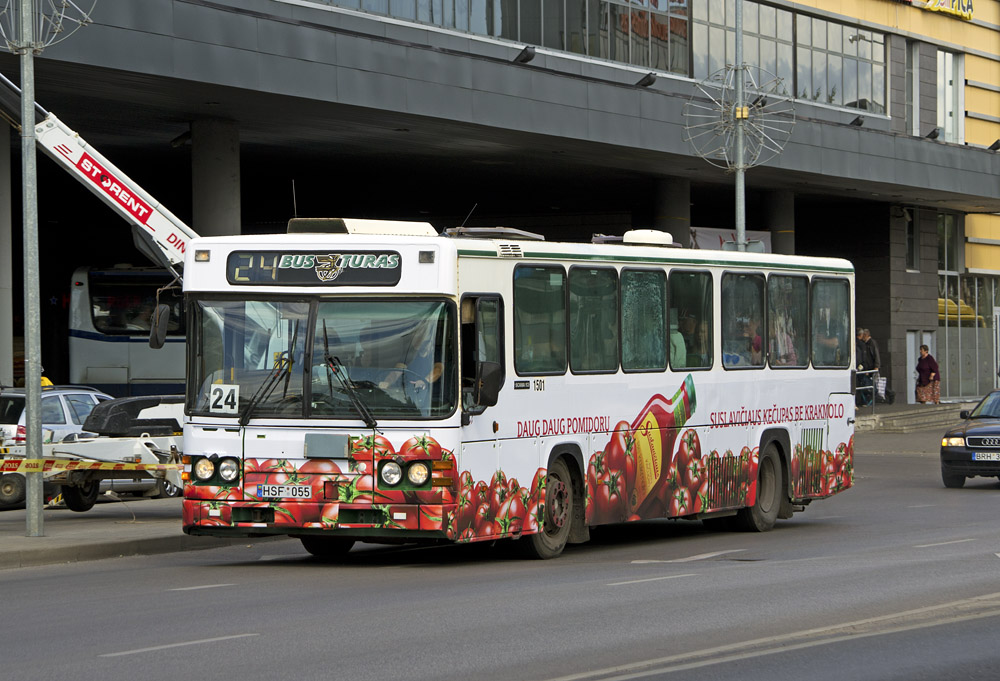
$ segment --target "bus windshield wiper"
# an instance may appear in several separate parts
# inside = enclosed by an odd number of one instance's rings
[[[367,405],[358,397],[345,367],[339,358],[331,355],[327,352],[325,359],[328,371],[335,375],[348,396],[352,405],[367,427],[377,431],[377,422]]]
[[[274,367],[268,375],[248,401],[246,407],[241,411],[238,422],[240,426],[246,426],[256,406],[270,395],[280,381],[283,371],[291,372],[291,367],[293,362],[288,351],[283,351],[277,359]]]

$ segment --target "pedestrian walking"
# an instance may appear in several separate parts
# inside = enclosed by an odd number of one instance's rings
[[[926,404],[931,403],[940,404],[940,375],[938,363],[930,353],[928,345],[921,345],[919,349],[920,357],[917,363],[917,377],[916,398],[919,403]]]

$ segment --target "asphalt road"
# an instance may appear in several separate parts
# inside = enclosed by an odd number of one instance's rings
[[[523,561],[500,547],[457,546],[436,548],[358,547],[343,566],[314,562],[294,540],[199,551],[0,571],[4,615],[2,667],[4,678],[238,678],[464,680],[755,679],[995,679],[1000,656],[995,633],[1000,622],[1000,486],[995,479],[973,479],[961,490],[945,490],[940,481],[936,452],[939,430],[901,436],[862,434],[858,439],[856,488],[810,507],[767,534],[712,533],[697,522],[648,522],[596,530],[591,544],[570,547],[559,560]]]

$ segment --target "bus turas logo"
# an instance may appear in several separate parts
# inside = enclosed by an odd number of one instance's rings
[[[399,255],[394,253],[346,253],[342,254],[283,254],[279,261],[278,269],[314,269],[316,275],[320,281],[327,282],[334,281],[347,269],[394,269],[399,267]]]
[[[395,285],[400,281],[402,260],[398,251],[370,251],[327,253],[258,251],[246,252],[232,252],[228,257],[227,274],[230,283],[248,285],[297,285],[304,286],[320,284],[377,286]]]

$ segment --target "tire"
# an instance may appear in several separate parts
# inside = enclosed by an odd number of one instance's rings
[[[24,476],[19,474],[7,474],[0,477],[0,504],[7,505],[19,504],[25,501],[26,495],[26,480]]]
[[[183,492],[183,489],[172,484],[165,480],[158,480],[153,498],[175,498],[181,496]]]
[[[561,554],[569,537],[574,516],[575,493],[574,484],[567,465],[563,459],[557,459],[547,473],[543,517],[544,521],[542,530],[519,540],[525,553],[529,557],[540,559],[553,559]]]
[[[353,539],[325,536],[307,535],[298,537],[306,551],[320,560],[333,562],[342,560],[352,548],[355,543]]]
[[[94,505],[99,493],[100,481],[91,479],[81,486],[62,486],[61,490],[64,502],[69,509],[76,512],[84,512],[90,510]]]
[[[964,487],[966,476],[959,474],[948,473],[942,465],[941,475],[943,483],[946,488],[956,489]]]
[[[783,477],[776,446],[771,442],[762,451],[759,459],[756,500],[752,507],[742,509],[738,512],[735,520],[738,527],[743,530],[754,532],[763,532],[770,531],[774,527],[781,504],[783,492],[781,484]]]

